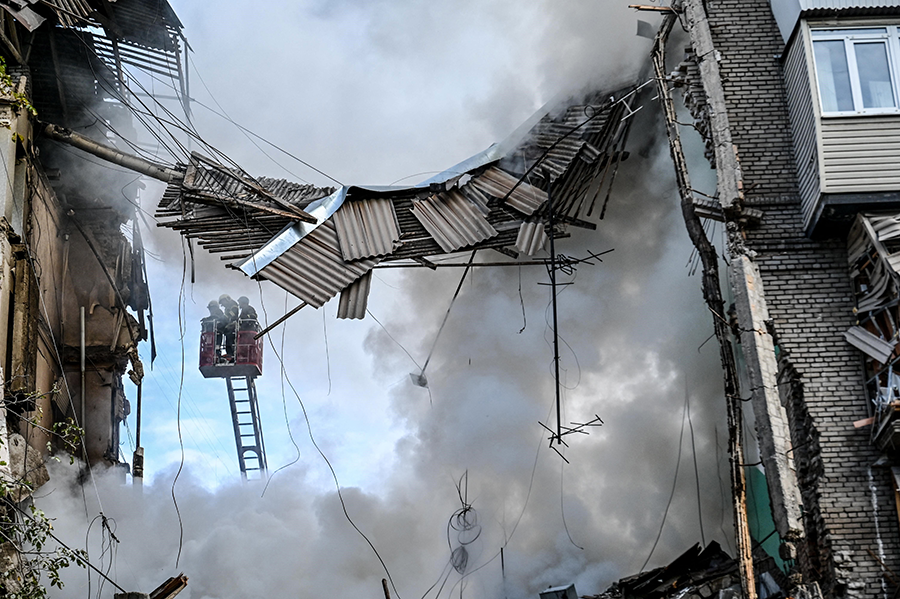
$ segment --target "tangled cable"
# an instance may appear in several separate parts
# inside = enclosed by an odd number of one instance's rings
[[[467,547],[481,536],[482,528],[478,523],[478,516],[476,511],[468,501],[468,472],[466,471],[460,478],[456,485],[458,496],[460,500],[461,507],[455,511],[448,521],[447,530],[448,544],[451,550],[450,563],[459,574],[464,574],[468,565],[469,552]],[[451,530],[456,532],[456,540],[458,544],[454,549],[450,536]]]

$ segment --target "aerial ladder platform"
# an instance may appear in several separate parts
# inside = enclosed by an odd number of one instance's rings
[[[244,480],[267,479],[267,466],[263,434],[259,412],[255,379],[262,375],[262,339],[254,339],[260,328],[256,320],[239,320],[233,346],[228,342],[226,333],[220,329],[221,324],[213,320],[206,320],[201,323],[200,360],[200,372],[206,378],[225,378],[239,465]]]
[[[261,423],[259,417],[255,382],[253,377],[225,377],[228,393],[240,469],[244,477],[250,479],[265,479],[267,467]]]

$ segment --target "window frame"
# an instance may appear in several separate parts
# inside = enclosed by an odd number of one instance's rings
[[[810,56],[815,76],[815,88],[818,95],[819,110],[822,117],[871,116],[878,115],[900,115],[900,25],[873,24],[853,26],[845,26],[830,24],[810,27]],[[826,111],[820,83],[819,65],[815,53],[815,44],[822,41],[843,41],[849,76],[853,110]],[[883,43],[885,47],[894,106],[868,108],[864,107],[862,89],[856,55],[855,45],[863,43]],[[878,32],[872,30],[883,30]]]

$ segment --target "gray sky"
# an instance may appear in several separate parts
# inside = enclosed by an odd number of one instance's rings
[[[574,581],[580,594],[597,594],[612,581],[639,570],[656,538],[674,477],[685,395],[690,395],[706,538],[724,542],[730,527],[718,474],[716,431],[724,448],[722,388],[715,343],[701,346],[713,330],[701,302],[699,277],[688,277],[689,249],[655,105],[640,113],[606,218],[595,232],[576,231],[557,250],[574,256],[615,248],[599,265],[581,268],[560,297],[565,419],[578,422],[600,415],[606,425],[571,440],[566,463],[550,450],[538,421],[552,424],[553,387],[546,273],[539,269],[476,269],[466,282],[428,369],[431,394],[410,384],[408,375],[426,356],[462,271],[378,270],[369,305],[380,321],[336,321],[334,305],[302,311],[270,336],[259,391],[270,469],[278,470],[262,498],[262,486],[240,484],[223,380],[203,380],[196,369],[198,325],[209,298],[247,294],[269,322],[298,302],[274,287],[249,281],[201,251],[196,258],[197,283],[182,285],[184,257],[179,237],[151,226],[151,285],[161,354],[143,387],[147,476],[143,496],[99,475],[86,491],[89,513],[114,517],[119,540],[112,565],[98,524],[91,529],[92,558],[109,566],[122,587],[146,592],[180,570],[189,575],[188,598],[279,596],[379,596],[383,569],[373,551],[344,518],[332,474],[311,442],[299,400],[307,409],[310,430],[340,480],[347,511],[384,559],[401,598],[423,597],[434,582],[447,579],[440,596],[534,597],[539,589]],[[192,47],[191,95],[347,184],[417,182],[499,141],[551,98],[592,86],[610,90],[634,80],[651,42],[635,36],[637,14],[612,0],[553,2],[495,0],[443,2],[268,2],[263,4],[173,2]],[[327,180],[268,147],[285,172],[232,125],[197,105],[195,122],[202,136],[252,173],[327,184]],[[678,486],[652,566],[666,562],[701,539],[689,429],[685,426]],[[464,578],[449,568],[450,551],[460,543],[446,525],[460,503],[454,483],[468,471],[468,498],[481,524]],[[48,513],[60,514],[59,531],[83,545],[85,526],[83,497],[66,493],[70,473],[59,465],[54,490],[42,502]],[[83,598],[87,578],[75,571],[63,595]],[[184,445],[185,467],[173,490],[184,529],[178,566],[179,530],[172,485]],[[159,194],[152,185],[143,195],[144,208],[151,213]],[[495,556],[504,545],[505,577]]]

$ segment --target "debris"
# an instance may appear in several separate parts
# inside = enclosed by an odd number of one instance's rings
[[[651,24],[645,21],[638,19],[637,22],[637,31],[636,36],[642,37],[650,39],[654,39],[655,35],[655,30]]]
[[[723,551],[717,542],[711,541],[704,550],[698,543],[667,565],[619,580],[603,593],[584,597],[584,599],[655,599],[679,599],[689,597],[740,597],[740,586],[737,562]]]
[[[178,576],[170,578],[149,594],[149,599],[172,599],[182,591],[187,585],[188,581],[188,577],[181,573]]]
[[[574,584],[569,584],[569,585],[553,587],[547,589],[539,593],[540,599],[579,599]]]
[[[358,281],[381,261],[418,260],[463,249],[493,248],[515,256],[517,241],[533,253],[543,243],[542,234],[552,239],[566,235],[565,225],[596,227],[585,219],[594,198],[613,184],[601,176],[625,155],[619,149],[629,130],[636,87],[614,92],[596,92],[562,111],[543,115],[525,138],[509,139],[422,183],[409,187],[347,186],[339,188],[316,188],[274,179],[249,180],[244,173],[221,166],[195,152],[189,163],[179,165],[156,211],[162,225],[178,231],[212,253],[227,253],[222,259],[238,260],[231,266],[254,278],[267,279],[317,308]],[[357,318],[363,316],[368,285],[361,285],[344,299],[350,311],[340,310],[341,317]],[[288,206],[315,217],[316,222],[295,222],[278,212],[260,210],[267,206],[278,211],[290,210]],[[558,190],[553,210],[545,208],[550,183]],[[520,237],[519,232],[525,218],[535,227],[534,234]],[[559,226],[544,228],[544,222],[555,218]],[[245,197],[249,192],[257,196],[250,206]]]
[[[410,377],[413,384],[419,387],[426,388],[428,387],[428,382],[426,377],[423,372],[421,373],[410,373]]]

